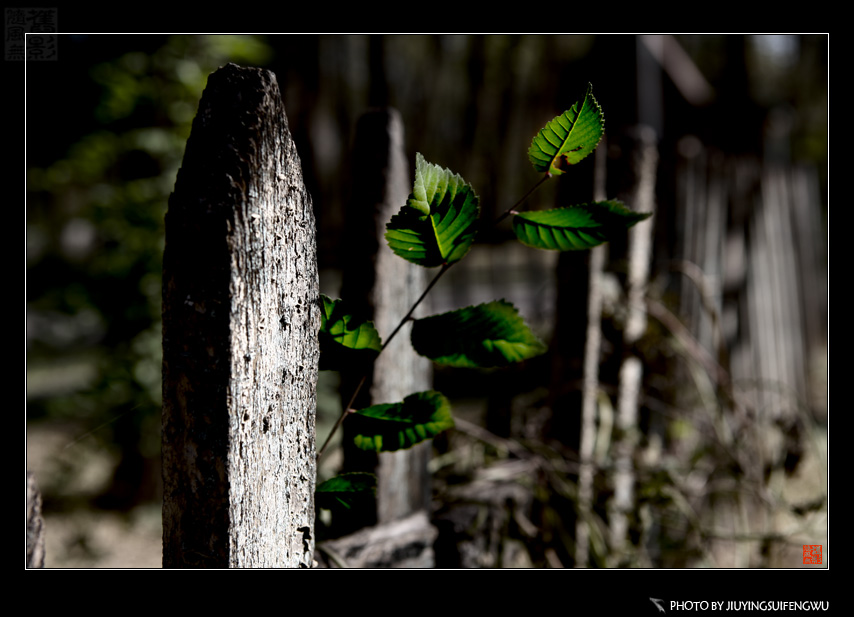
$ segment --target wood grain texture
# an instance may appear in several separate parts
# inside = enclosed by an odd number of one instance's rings
[[[165,567],[306,567],[312,565],[314,512],[316,383],[319,354],[317,335],[320,322],[315,229],[311,198],[303,183],[300,160],[292,140],[276,78],[272,72],[227,65],[209,76],[167,213],[163,279],[163,446],[164,488],[163,531]]]

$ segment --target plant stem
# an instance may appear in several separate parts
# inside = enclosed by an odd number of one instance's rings
[[[391,341],[409,319],[420,304],[442,276],[453,264],[445,263],[441,268],[406,314],[400,321],[390,335],[386,338],[381,347],[380,354],[388,346]],[[317,461],[322,457],[332,437],[348,415],[359,393],[367,380],[368,375],[364,374],[349,401],[342,411],[341,415],[332,429],[330,433],[317,455]]]
[[[344,408],[341,415],[336,422],[329,434],[323,445],[316,455],[316,460],[320,460],[323,455],[333,436],[344,420],[349,413],[352,406],[367,378],[367,373],[361,379],[350,400]]]
[[[392,332],[383,342],[380,353],[385,349],[407,321],[409,320],[416,309],[439,280],[455,262],[443,264],[441,268],[409,310]],[[348,402],[317,455],[316,460],[320,460],[335,433],[348,415],[359,393],[367,380],[368,374],[365,374],[361,379],[353,394]],[[543,177],[516,202],[494,221],[494,226],[506,218],[536,190],[547,180],[552,177],[550,173],[546,173]]]
[[[441,277],[453,264],[445,263],[436,275],[431,281],[413,305],[384,342],[381,349],[384,350],[402,327],[407,320],[411,317],[415,310],[438,281]]]
[[[536,190],[549,179],[552,177],[550,173],[546,173],[528,192],[509,208],[500,216],[494,221],[493,225],[496,225],[512,214],[517,207],[521,204]]]

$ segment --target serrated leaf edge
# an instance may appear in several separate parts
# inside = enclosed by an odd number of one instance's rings
[[[439,314],[430,316],[415,320],[411,335],[412,339],[417,338],[416,327],[418,322],[426,323],[430,320],[452,319],[455,315],[461,316],[466,311],[484,312],[491,319],[497,319],[504,323],[508,320],[513,320],[511,327],[514,331],[518,328],[524,331],[526,337],[530,337],[531,341],[514,341],[506,339],[478,339],[469,341],[471,345],[480,345],[491,353],[494,347],[502,348],[523,346],[535,352],[520,354],[521,358],[512,360],[506,358],[503,349],[501,355],[506,362],[486,365],[476,363],[465,354],[465,349],[460,352],[466,358],[466,362],[460,363],[443,361],[447,356],[432,357],[425,355],[436,363],[452,366],[474,368],[493,368],[507,365],[534,357],[543,353],[547,350],[547,346],[535,335],[519,312],[518,308],[509,301],[502,299],[469,306]],[[413,339],[413,346],[420,355],[424,355],[417,347]],[[504,309],[510,309],[508,314],[500,314]],[[494,306],[500,306],[499,311],[489,308]],[[485,322],[490,327],[498,324]]]
[[[556,163],[561,156],[565,156],[568,160],[571,151],[561,153],[563,146],[569,141],[576,126],[578,118],[582,115],[589,100],[598,116],[602,127],[598,140],[592,146],[588,154],[594,150],[599,143],[604,132],[604,114],[598,102],[592,92],[592,83],[588,83],[588,87],[584,97],[580,102],[580,107],[576,112],[573,121],[566,116],[579,105],[579,101],[574,102],[571,107],[548,122],[534,137],[528,151],[529,160],[537,171],[559,175],[565,173]],[[549,137],[550,133],[558,136],[552,127],[556,123],[568,133],[557,145]],[[537,141],[544,141],[557,150],[551,156]],[[565,126],[564,121],[571,122],[571,126]],[[540,162],[540,167],[534,162],[535,158]],[[548,163],[545,169],[540,168]]]

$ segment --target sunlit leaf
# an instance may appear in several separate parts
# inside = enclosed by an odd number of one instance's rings
[[[537,248],[563,251],[588,249],[607,241],[640,221],[649,217],[652,213],[641,213],[632,211],[619,201],[612,200],[549,210],[528,212],[517,214],[513,220],[513,229],[518,239],[524,244]]]
[[[357,411],[354,418],[356,430],[355,445],[364,450],[380,452],[404,449],[431,438],[454,426],[449,402],[445,396],[435,391],[426,391],[410,395],[401,402],[392,404],[379,404]]]
[[[356,472],[342,474],[329,479],[317,486],[315,493],[315,502],[318,507],[329,509],[339,507],[349,510],[371,500],[375,494],[377,483],[376,476],[369,473]]]
[[[343,300],[334,300],[321,293],[321,326],[319,334],[320,352],[320,370],[340,370],[355,363],[368,362],[372,361],[382,349],[380,337],[372,322],[358,319],[348,312]]]
[[[407,202],[388,224],[385,236],[392,251],[399,256],[409,261],[425,267],[434,267],[453,263],[461,259],[468,251],[475,237],[479,212],[478,198],[471,186],[460,176],[445,168],[429,163],[419,152],[416,157],[416,170],[413,191]]]
[[[482,368],[506,366],[542,354],[547,350],[545,344],[531,332],[512,304],[500,300],[421,319],[415,320],[411,333],[411,340],[415,351],[440,364],[461,367],[478,367]]]
[[[604,115],[592,92],[592,85],[588,85],[587,91],[583,100],[575,103],[572,107],[548,123],[534,138],[528,152],[529,159],[536,170],[557,175],[564,173],[569,166],[578,163],[594,150],[600,141],[604,132]]]

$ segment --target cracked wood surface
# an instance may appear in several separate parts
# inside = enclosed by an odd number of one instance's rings
[[[163,567],[310,567],[314,550],[315,423],[319,317],[315,225],[311,199],[303,183],[300,160],[292,140],[276,78],[273,72],[227,65],[211,75],[199,106],[166,218],[166,242],[163,271]]]

